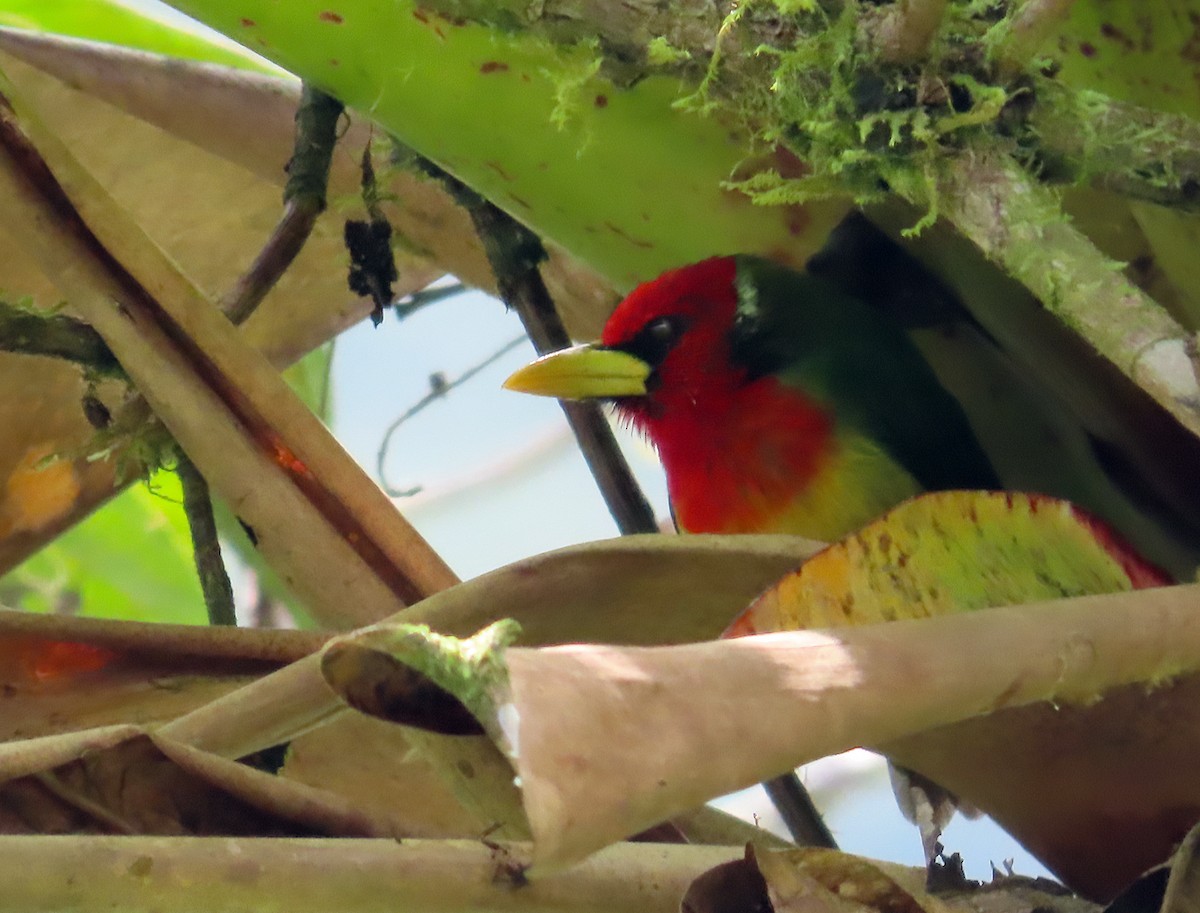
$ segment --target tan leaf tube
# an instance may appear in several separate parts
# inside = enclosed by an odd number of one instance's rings
[[[401,684],[389,691],[382,707],[359,706],[390,718],[412,722],[422,711],[406,702],[453,693],[512,762],[535,843],[534,860],[540,870],[561,867],[685,809],[815,759],[856,746],[871,745],[1008,707],[1044,701],[1087,703],[1116,686],[1138,682],[1158,684],[1200,668],[1200,585],[983,610],[967,614],[872,625],[853,629],[779,633],[735,640],[650,648],[572,645],[535,649],[503,646],[512,629],[494,625],[467,642],[441,637],[416,626],[377,627],[334,641],[324,654],[326,677],[345,694],[363,693],[346,687],[346,675],[365,667],[357,652],[378,652],[394,662]]]

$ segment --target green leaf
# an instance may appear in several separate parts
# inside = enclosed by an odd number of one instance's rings
[[[207,620],[192,560],[189,532],[181,504],[181,492],[175,474],[161,471],[147,484],[135,485],[0,579],[0,595],[11,607],[41,612],[70,610],[91,616],[146,621],[202,624]]]
[[[106,42],[184,58],[218,63],[240,68],[271,72],[276,70],[265,62],[235,48],[219,45],[193,28],[186,30],[113,0],[4,0],[0,5],[0,25]]]

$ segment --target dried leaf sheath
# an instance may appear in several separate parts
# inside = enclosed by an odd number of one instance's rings
[[[304,597],[311,610],[335,623],[374,620],[451,583],[456,579],[289,389],[266,360],[242,341],[227,320],[195,289],[28,112],[18,120],[10,108],[3,120],[7,164],[2,192],[36,230],[19,235],[49,275],[55,275],[74,306],[97,328],[175,435],[225,499],[256,532],[261,550],[279,573]],[[53,175],[41,160],[52,160]]]
[[[494,713],[480,722],[498,737],[512,758],[535,841],[535,862],[555,869],[712,797],[741,788],[813,759],[861,745],[873,745],[1003,708],[1043,701],[1088,703],[1110,688],[1134,682],[1159,683],[1200,668],[1200,627],[1196,623],[1200,585],[991,609],[962,615],[872,625],[846,630],[802,631],[660,648],[571,645],[538,649],[511,647],[502,654],[507,686],[488,692]],[[436,683],[454,688],[452,678]]]

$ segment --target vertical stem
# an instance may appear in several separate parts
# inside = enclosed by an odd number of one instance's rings
[[[336,126],[344,108],[341,102],[304,83],[296,117],[296,133],[292,157],[288,164],[289,177],[284,190],[285,209],[279,223],[253,263],[224,298],[222,306],[233,323],[240,324],[246,320],[295,259],[311,234],[317,218],[326,208],[326,193],[333,150],[337,140]]]
[[[202,590],[210,624],[214,625],[235,626],[237,622],[231,584],[222,557],[209,488],[203,476],[181,448],[177,448],[177,471],[183,490],[183,506],[189,523],[196,567]]]
[[[397,154],[427,176],[439,181],[468,213],[481,240],[496,279],[500,298],[519,316],[536,350],[543,354],[569,345],[569,338],[539,272],[539,264],[547,258],[544,247],[535,234],[434,163],[400,147]],[[597,403],[560,402],[564,412],[608,509],[622,534],[657,532],[657,525],[653,511],[631,471]]]

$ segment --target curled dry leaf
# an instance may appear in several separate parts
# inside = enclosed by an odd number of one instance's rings
[[[786,536],[646,536],[627,537],[575,546],[526,559],[444,591],[395,616],[454,634],[467,634],[500,617],[514,617],[522,626],[524,644],[605,640],[643,644],[683,642],[715,637],[752,597],[818,546],[806,539]],[[469,811],[474,826],[464,831],[461,817],[446,813],[446,796],[427,789],[429,776],[421,773],[414,782],[422,801],[411,803],[408,788],[378,790],[373,801],[404,819],[415,833],[474,833],[500,823],[522,834],[525,820],[512,786],[511,768],[488,740],[441,737],[383,725],[364,728],[344,710],[321,676],[317,657],[310,657],[167,724],[163,729],[176,739],[234,758],[292,738],[296,764],[285,764],[284,774],[355,798],[373,781],[399,783],[414,739],[421,739],[425,749],[440,752],[433,770]],[[356,745],[355,766],[343,764],[345,744]]]
[[[1200,666],[1200,635],[1194,623],[1196,587],[1164,587],[1136,593],[1090,596],[835,629],[779,633],[722,642],[655,648],[573,645],[536,649],[514,646],[495,656],[492,631],[460,646],[407,626],[390,632],[381,627],[342,644],[382,650],[434,681],[434,693],[456,697],[505,751],[517,773],[540,864],[556,867],[719,794],[751,784],[817,757],[858,745],[888,745],[930,729],[1008,708],[1043,702],[1090,704],[1109,689],[1134,683],[1160,684]],[[850,583],[848,553],[888,557],[890,563],[879,569],[883,605],[870,618],[896,617],[902,595],[948,597],[960,580],[967,604],[982,605],[995,598],[1024,600],[1019,566],[1027,560],[1041,597],[1158,583],[1162,578],[1107,538],[1106,530],[1060,503],[1016,496],[970,496],[944,495],[961,516],[934,511],[939,499],[914,502],[899,511],[889,536],[885,524],[822,555],[816,580],[833,594]],[[935,558],[912,583],[897,582],[905,565],[922,566],[905,534],[905,519],[920,518],[917,542]],[[974,553],[995,563],[970,574],[961,562]],[[409,720],[418,711],[391,703],[388,713]],[[904,764],[945,782],[905,753]],[[970,513],[989,521],[983,534],[972,529]],[[1017,519],[1007,533],[998,521],[1006,512]],[[825,608],[842,613],[849,603],[835,598]],[[1018,574],[1013,585],[999,571]]]
[[[764,879],[774,913],[914,913],[947,913],[948,907],[924,891],[925,874],[922,870],[882,864],[838,851],[814,848],[803,848],[798,850],[756,851],[753,857]]]
[[[362,836],[394,838],[408,835],[397,823],[371,809],[357,809],[333,794],[282,779],[245,765],[205,753],[133,726],[117,726],[7,743],[0,747],[0,831],[11,834],[151,834],[205,836]]]

